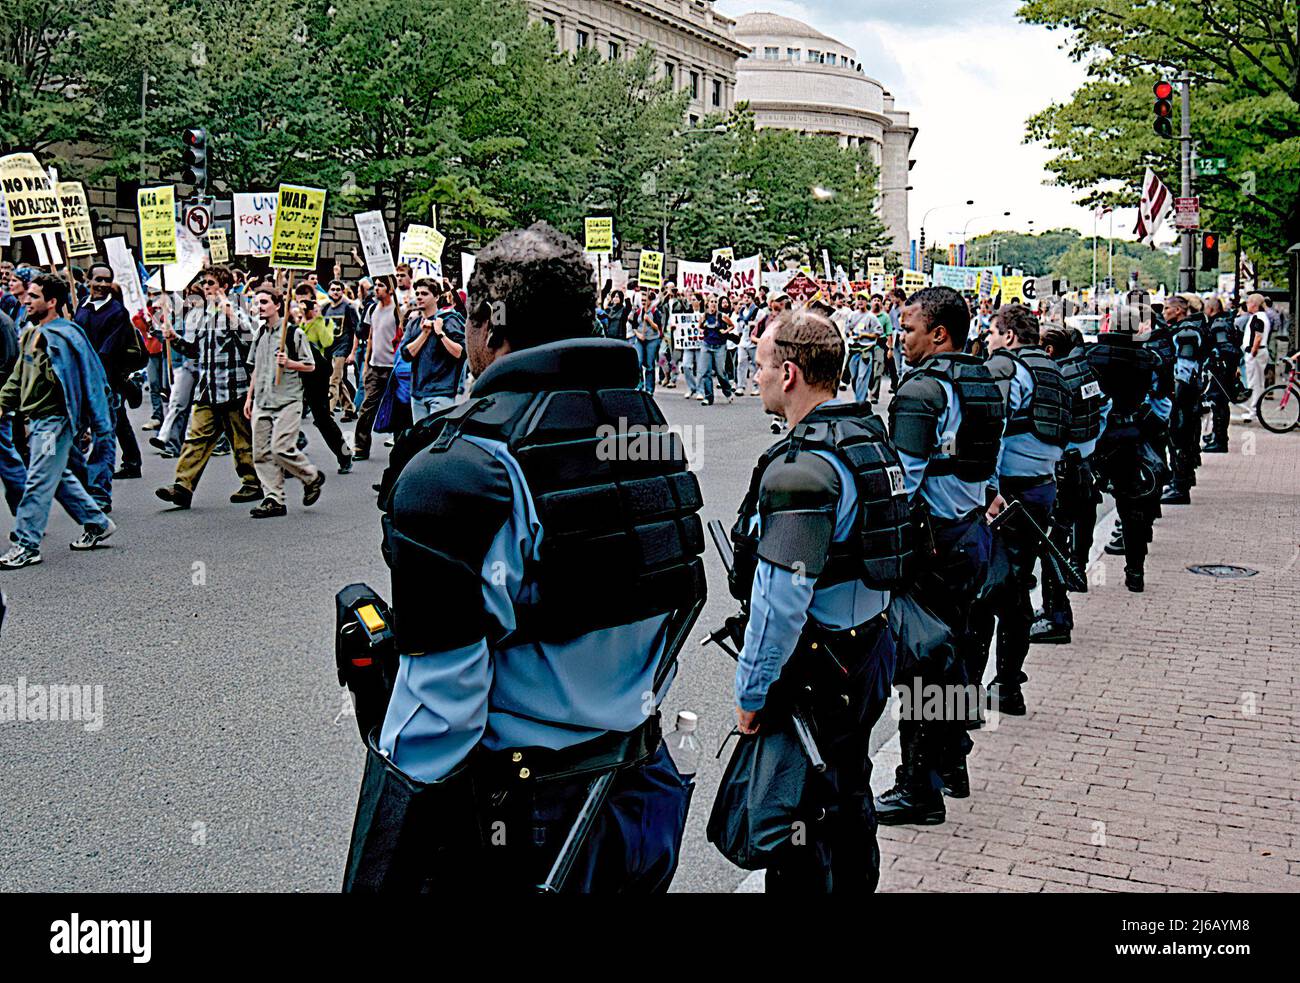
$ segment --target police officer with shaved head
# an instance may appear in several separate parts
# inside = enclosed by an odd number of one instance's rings
[[[900,334],[895,336],[909,367],[890,406],[890,431],[904,470],[904,482],[918,532],[917,581],[912,593],[949,629],[958,656],[950,666],[921,658],[915,666],[900,666],[895,682],[904,692],[928,686],[979,684],[981,679],[966,678],[971,609],[988,572],[992,536],[984,518],[988,486],[996,470],[1005,414],[1001,391],[983,360],[961,352],[968,329],[967,305],[954,289],[934,286],[914,293],[901,310]],[[968,709],[966,715],[946,720],[917,720],[904,713],[899,725],[902,756],[894,786],[875,799],[879,822],[889,825],[942,823],[946,817],[944,794],[958,798],[970,795],[965,759],[972,745],[966,731],[977,719]],[[903,700],[903,706],[918,706],[919,700]]]
[[[906,499],[900,465],[882,422],[866,404],[836,401],[846,346],[835,324],[813,309],[777,314],[766,327],[757,348],[757,381],[764,408],[787,422],[788,433],[759,459],[732,533],[736,558],[730,587],[734,596],[749,603],[749,615],[735,678],[738,727],[746,735],[789,733],[795,707],[806,713],[827,768],[806,786],[799,820],[806,837],[781,846],[767,870],[767,891],[788,894],[859,893],[874,891],[879,877],[879,855],[870,785],[869,734],[886,706],[894,664],[894,644],[885,615],[891,592],[902,585],[909,552]]]
[[[692,786],[674,766],[661,737],[658,707],[672,681],[676,655],[704,600],[700,490],[681,446],[642,384],[636,353],[625,341],[590,338],[596,300],[593,279],[579,244],[543,223],[503,236],[480,251],[469,287],[466,351],[476,380],[467,401],[429,415],[400,440],[381,487],[385,557],[392,571],[391,629],[400,659],[382,723],[372,732],[344,886],[353,891],[433,891],[646,893],[666,890],[675,871]],[[383,633],[372,605],[366,630]]]

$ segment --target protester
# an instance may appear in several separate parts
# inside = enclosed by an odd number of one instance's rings
[[[339,474],[350,473],[352,466],[351,454],[331,411],[329,398],[332,363],[328,353],[335,339],[333,327],[318,311],[317,298],[309,286],[297,291],[297,301],[291,308],[292,322],[301,329],[309,345],[315,368],[312,372],[303,375],[304,404],[312,419],[313,423],[337,461]],[[298,444],[300,449],[306,442],[300,433]]]
[[[375,303],[369,313],[365,329],[368,339],[367,343],[365,373],[363,377],[364,394],[353,442],[353,461],[363,461],[369,459],[373,421],[393,367],[393,352],[399,324],[401,323],[402,309],[397,300],[396,286],[393,277],[386,276],[375,279]],[[345,411],[344,420],[349,418]]]
[[[344,409],[343,422],[351,420],[351,396],[347,393],[346,367],[355,363],[358,349],[358,327],[360,320],[357,309],[344,297],[345,285],[342,280],[334,279],[328,286],[328,302],[320,313],[332,327],[333,341],[326,347],[331,361],[331,371],[328,388],[330,410]]]
[[[445,283],[441,290],[435,281],[425,278],[415,283],[416,308],[408,317],[404,330],[402,347],[412,363],[411,390],[412,414],[415,424],[436,411],[454,404],[461,381],[465,362],[464,334],[465,318],[456,308],[454,292]]]
[[[639,389],[654,395],[659,353],[662,340],[662,332],[659,325],[655,308],[655,294],[653,290],[647,290],[642,294],[641,305],[633,313],[629,322],[643,375],[643,379]]]

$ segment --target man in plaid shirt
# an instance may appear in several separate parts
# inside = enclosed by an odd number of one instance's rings
[[[194,321],[187,332],[194,340],[183,339],[167,326],[163,333],[177,350],[196,361],[198,376],[188,432],[177,465],[174,485],[155,490],[157,497],[181,509],[189,509],[194,491],[223,431],[229,438],[241,487],[229,499],[235,503],[261,501],[262,489],[253,464],[250,427],[242,412],[249,385],[247,361],[252,342],[253,324],[249,313],[227,294],[234,281],[228,269],[219,266],[208,269],[203,275],[205,306],[186,315]]]

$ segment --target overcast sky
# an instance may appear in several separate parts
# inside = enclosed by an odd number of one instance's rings
[[[1074,191],[1045,184],[1051,178],[1044,166],[1051,154],[1041,145],[1023,143],[1027,118],[1054,101],[1066,100],[1085,79],[1084,69],[1059,48],[1065,35],[1018,21],[1015,0],[718,0],[715,8],[730,16],[761,10],[793,17],[855,48],[866,71],[896,96],[896,108],[908,111],[919,133],[913,146],[909,216],[912,238],[918,237],[922,216],[933,207],[974,198],[975,206],[937,209],[927,221],[927,239],[934,244],[958,240],[968,218],[971,236],[997,228],[1030,230],[1067,226],[1092,234],[1092,211],[1074,204]],[[1117,211],[1114,226],[1116,237],[1130,237],[1136,209]],[[1099,230],[1105,236],[1108,218]]]

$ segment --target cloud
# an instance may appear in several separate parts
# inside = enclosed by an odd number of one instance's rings
[[[1059,47],[1061,36],[1015,19],[1016,0],[991,0],[979,3],[939,0],[888,4],[869,0],[717,0],[717,9],[731,17],[758,9],[793,17],[855,48],[866,72],[883,83],[920,132],[910,154],[917,162],[908,179],[914,188],[909,203],[911,233],[918,236],[922,216],[932,208],[972,197],[977,203],[973,208],[938,208],[927,223],[927,239],[934,244],[954,241],[970,218],[970,236],[999,227],[1037,230],[1065,226],[1092,233],[1091,212],[1073,204],[1076,191],[1045,185],[1052,175],[1044,169],[1051,152],[1041,145],[1024,143],[1026,119],[1056,100],[1066,101],[1085,80],[1085,66],[1073,62]],[[1116,230],[1132,228],[1127,215],[1116,215]],[[1010,220],[1000,216],[1005,209],[1013,211]],[[997,219],[978,219],[989,213]]]

